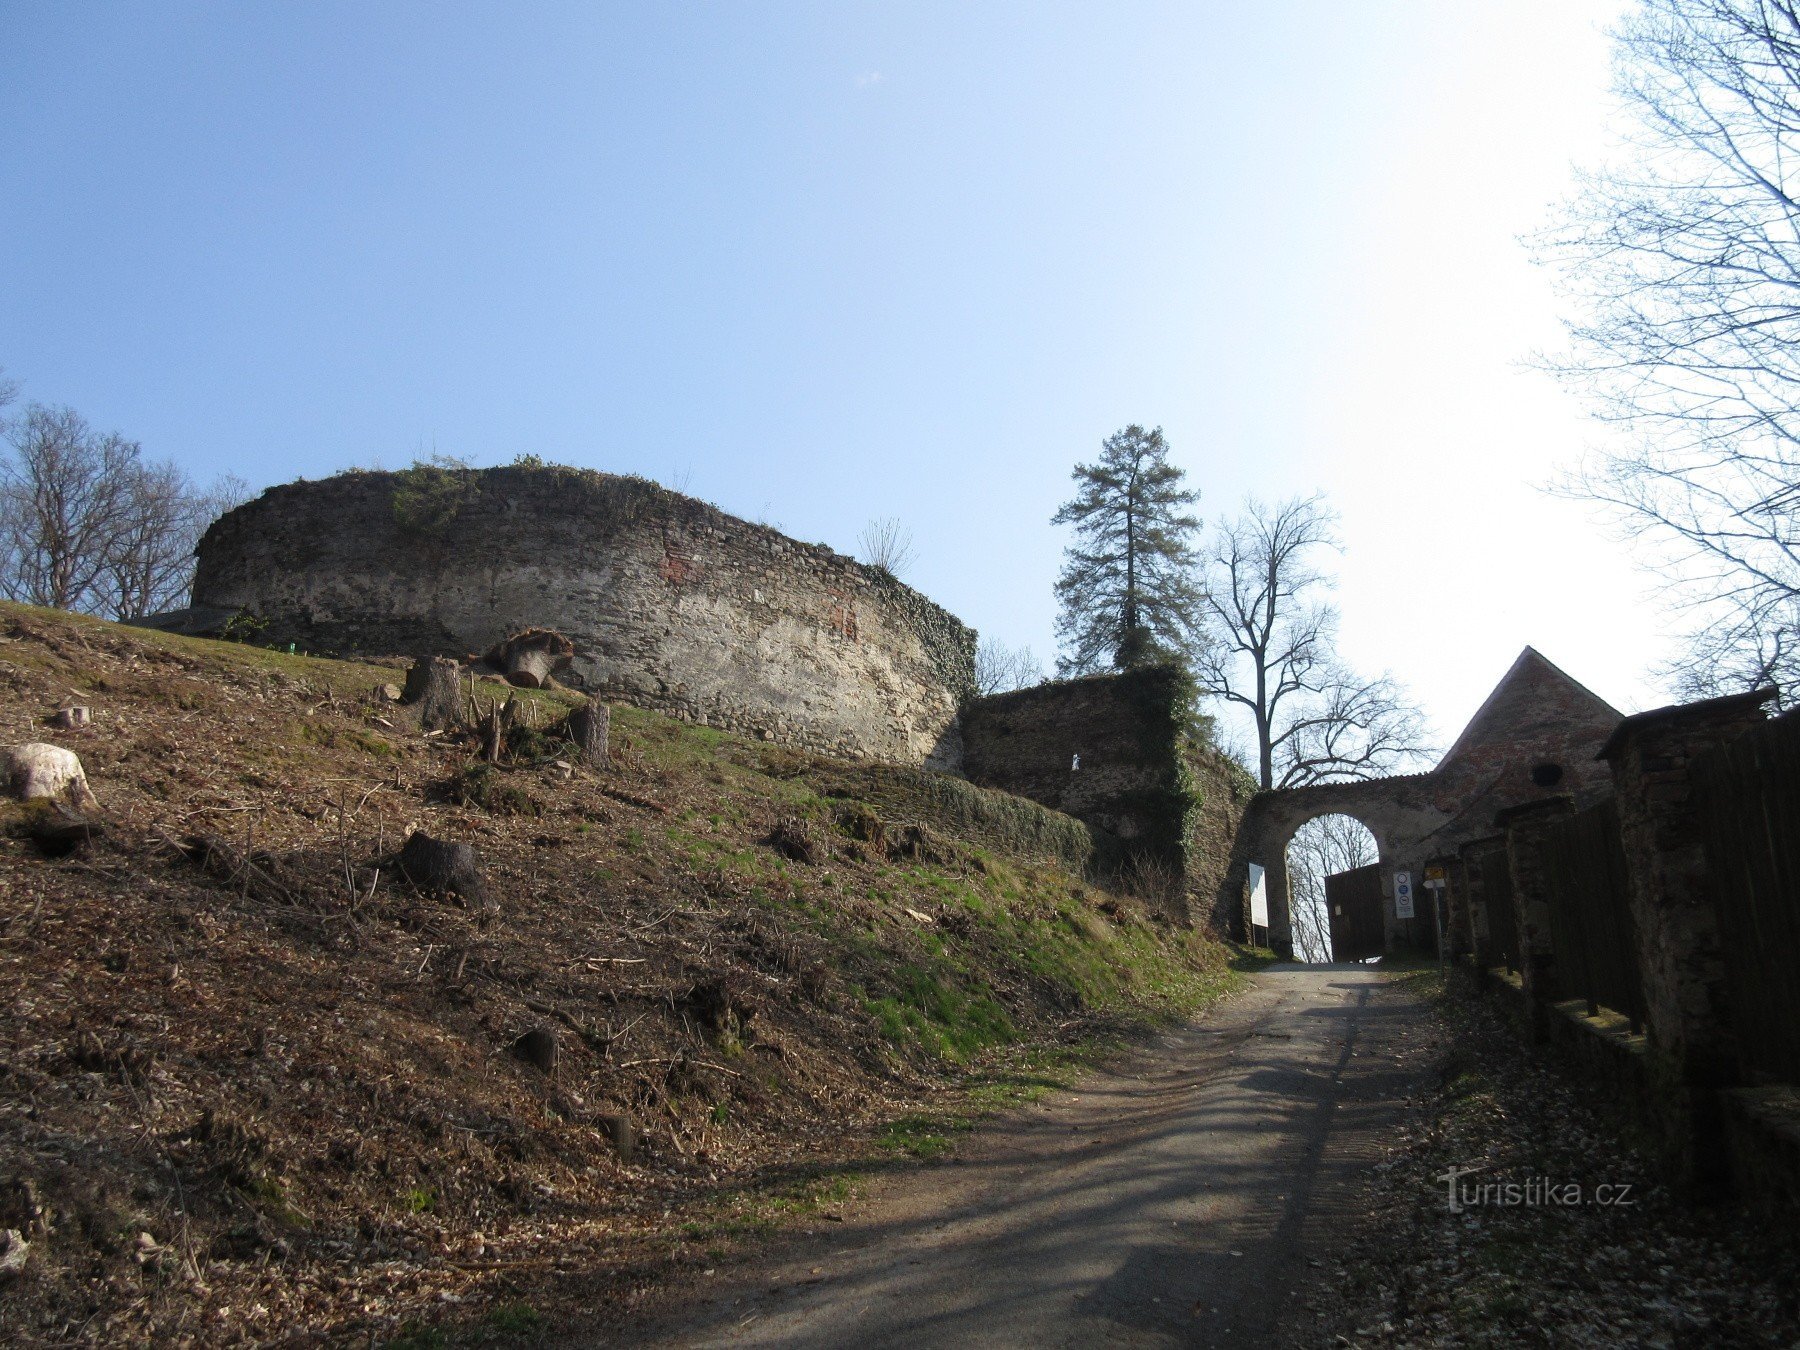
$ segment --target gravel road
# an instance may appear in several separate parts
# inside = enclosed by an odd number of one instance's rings
[[[1070,1089],[985,1127],[960,1145],[955,1159],[892,1181],[825,1231],[780,1243],[749,1264],[724,1269],[671,1301],[661,1320],[641,1322],[593,1345],[829,1347],[1287,1345],[1311,1339],[1297,1298],[1319,1279],[1331,1256],[1356,1240],[1364,1208],[1364,1172],[1378,1157],[1417,1069],[1424,1035],[1417,996],[1366,967],[1275,966],[1256,975],[1250,989],[1200,1019],[1132,1050]]]

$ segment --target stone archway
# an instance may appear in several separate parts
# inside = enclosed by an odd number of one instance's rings
[[[1413,938],[1417,934],[1393,917],[1388,879],[1394,870],[1409,870],[1417,877],[1427,856],[1424,843],[1451,821],[1455,813],[1433,798],[1433,773],[1401,777],[1319,785],[1260,794],[1249,804],[1235,844],[1245,866],[1254,862],[1262,867],[1269,905],[1269,945],[1282,955],[1292,955],[1292,916],[1286,854],[1289,843],[1302,825],[1325,815],[1342,814],[1359,821],[1374,838],[1389,902],[1385,908],[1384,934],[1390,947],[1397,938]]]
[[[1317,817],[1297,829],[1284,854],[1289,896],[1289,918],[1295,961],[1308,963],[1333,961],[1366,958],[1370,942],[1378,953],[1382,948],[1382,932],[1379,849],[1371,831],[1353,816],[1336,813]]]
[[[1258,793],[1249,803],[1236,836],[1220,903],[1235,937],[1248,937],[1245,884],[1251,862],[1262,866],[1269,899],[1270,945],[1285,956],[1293,954],[1286,849],[1295,832],[1309,820],[1333,813],[1357,818],[1375,838],[1382,869],[1384,944],[1435,942],[1435,926],[1419,888],[1427,864],[1452,860],[1463,845],[1492,834],[1497,813],[1507,808],[1551,796],[1571,795],[1580,805],[1611,789],[1608,772],[1595,756],[1621,718],[1616,710],[1529,647],[1522,652],[1435,768],[1428,773],[1322,784]],[[1396,871],[1410,872],[1419,901],[1415,919],[1396,916],[1391,883]]]

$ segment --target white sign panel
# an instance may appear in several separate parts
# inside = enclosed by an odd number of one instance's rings
[[[1268,900],[1264,876],[1264,867],[1251,863],[1248,867],[1250,891],[1250,912],[1252,925],[1265,928],[1269,926]]]
[[[1393,874],[1395,913],[1397,918],[1410,919],[1415,916],[1411,875],[1409,871],[1397,871]]]

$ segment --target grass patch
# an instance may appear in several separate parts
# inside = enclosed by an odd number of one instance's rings
[[[496,815],[522,817],[537,817],[541,810],[539,803],[525,788],[509,782],[502,771],[488,763],[476,763],[464,767],[454,775],[447,789],[449,799],[462,805],[478,807]]]

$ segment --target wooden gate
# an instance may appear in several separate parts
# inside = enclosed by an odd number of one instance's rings
[[[1358,961],[1382,955],[1384,948],[1380,863],[1326,876],[1325,881],[1332,959],[1336,961]]]

